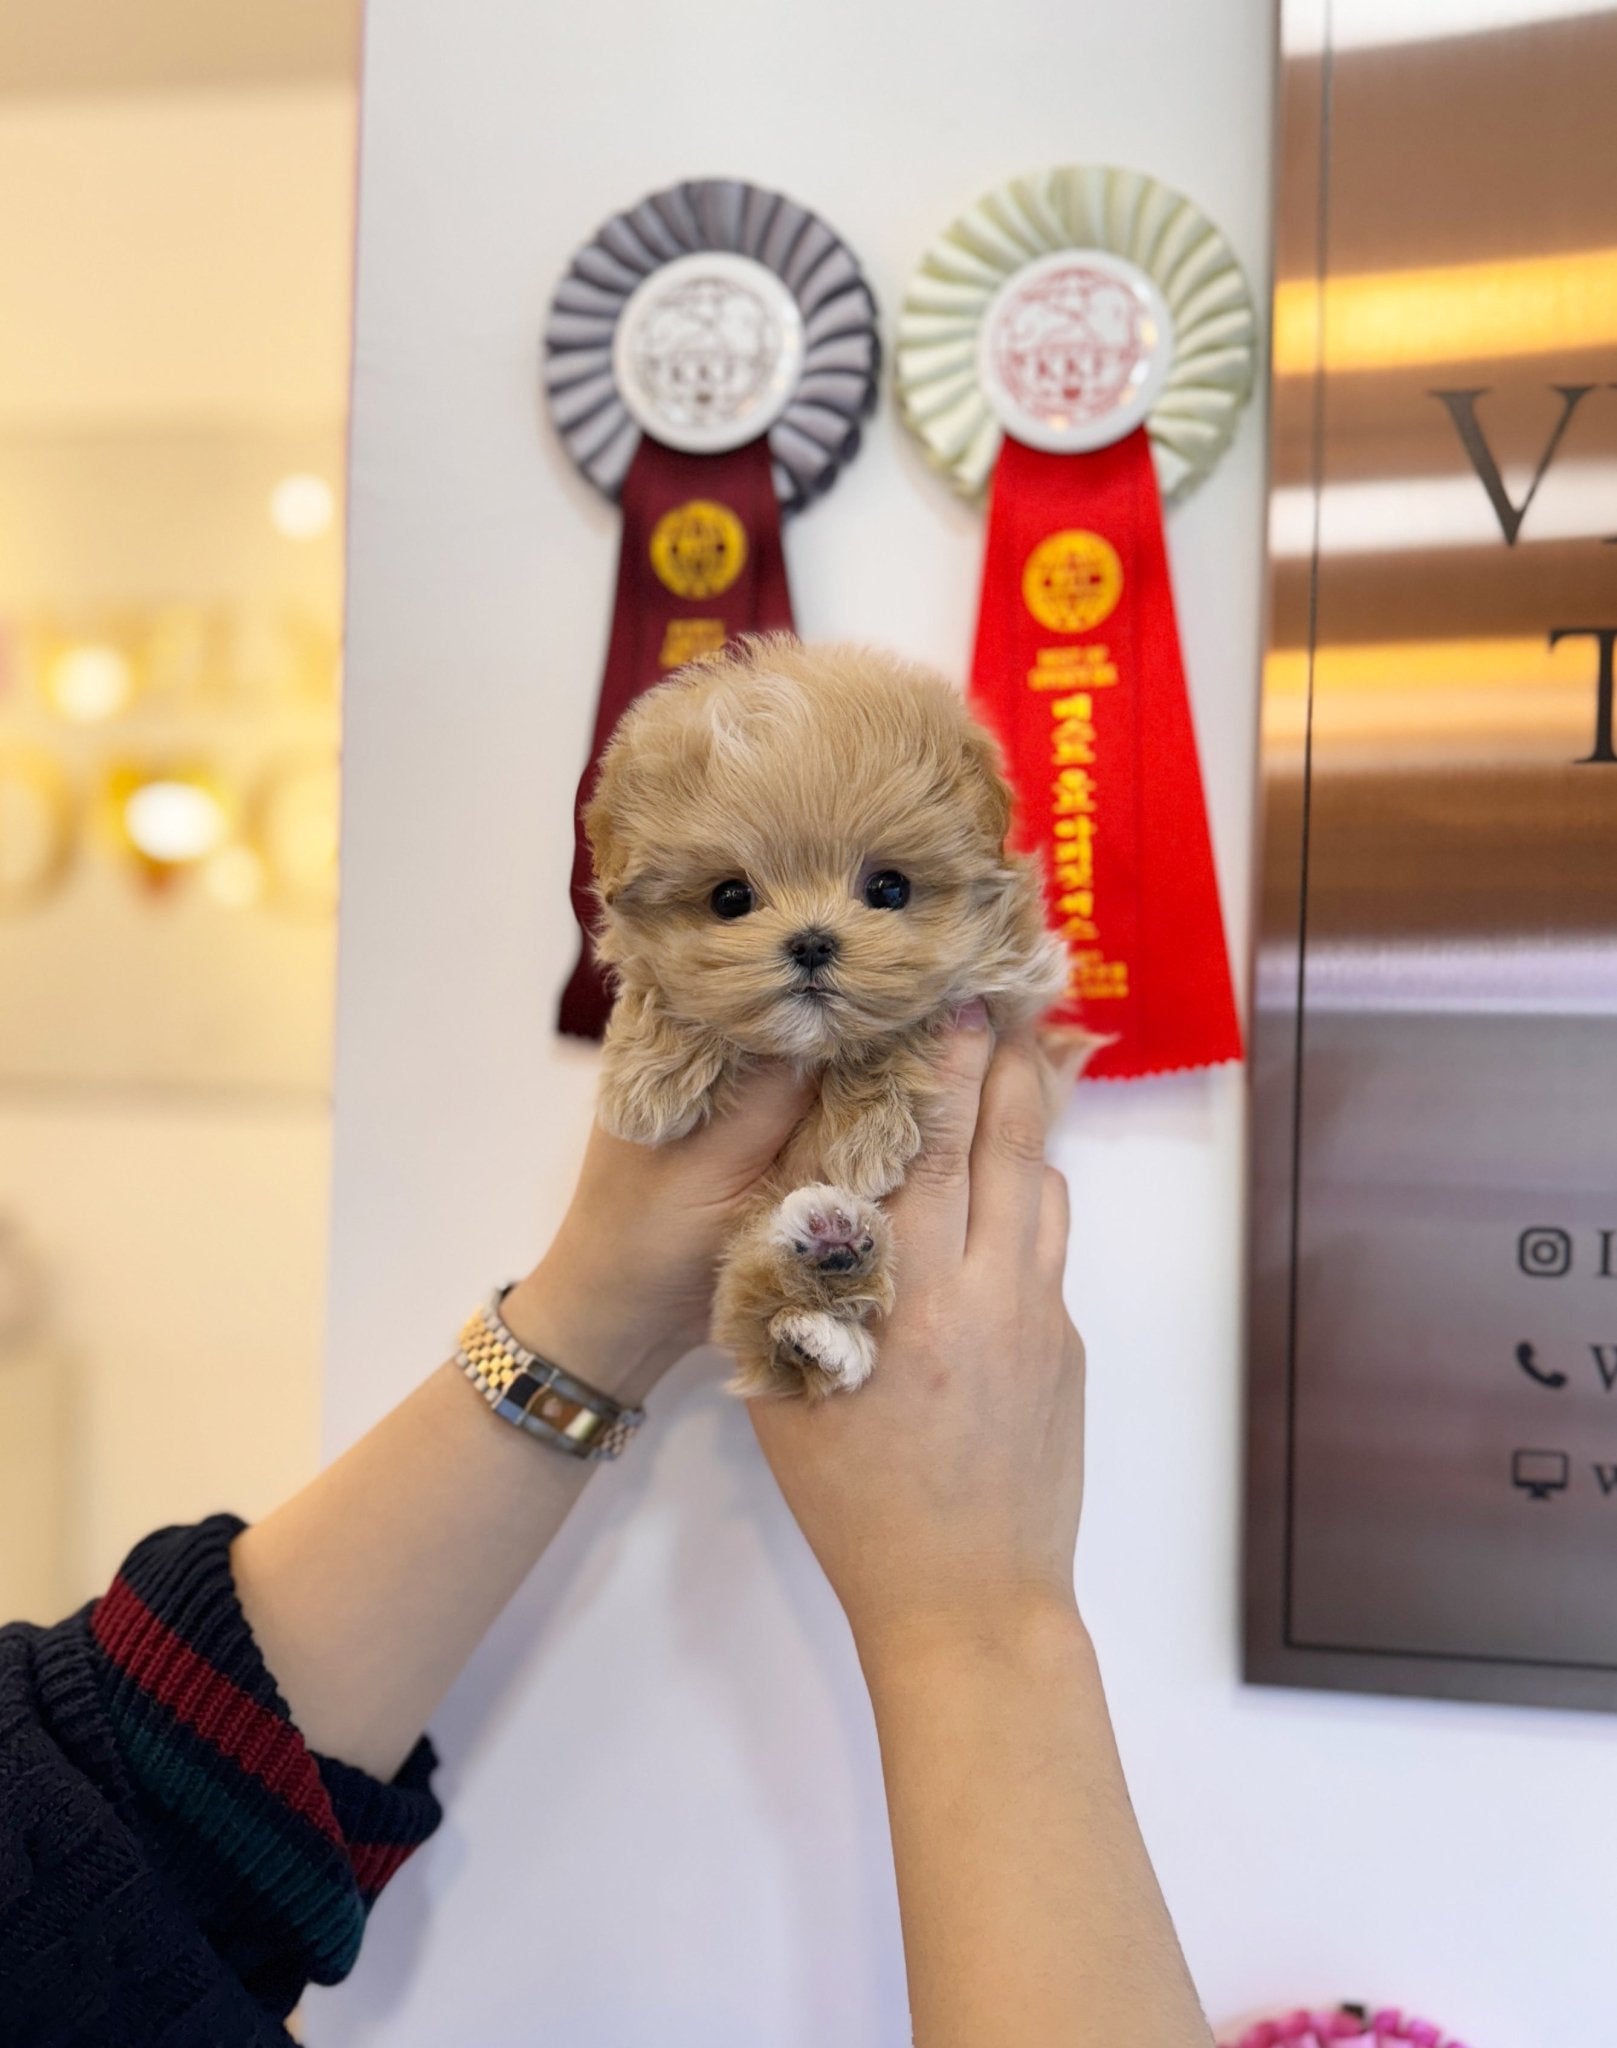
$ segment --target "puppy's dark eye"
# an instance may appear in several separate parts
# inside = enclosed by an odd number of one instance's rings
[[[896,910],[906,906],[910,896],[911,886],[908,878],[896,870],[883,870],[871,875],[864,887],[864,901],[874,909]]]
[[[729,879],[716,886],[710,899],[712,909],[720,919],[733,920],[746,916],[754,907],[754,894],[749,884],[740,879]]]

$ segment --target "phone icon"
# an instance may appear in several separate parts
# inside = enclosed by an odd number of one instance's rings
[[[1546,1371],[1537,1364],[1535,1349],[1531,1343],[1525,1341],[1516,1345],[1515,1358],[1520,1369],[1539,1385],[1551,1389],[1561,1389],[1567,1385],[1567,1374],[1562,1371]]]

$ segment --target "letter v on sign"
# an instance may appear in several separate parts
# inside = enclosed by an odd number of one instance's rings
[[[1561,411],[1540,456],[1537,467],[1519,505],[1512,502],[1497,463],[1477,418],[1476,401],[1489,394],[1492,387],[1430,391],[1429,395],[1439,400],[1449,413],[1467,455],[1489,499],[1507,545],[1514,547],[1525,515],[1577,408],[1596,385],[1551,386],[1561,396]]]
[[[1590,1344],[1590,1348],[1605,1389],[1609,1393],[1617,1390],[1617,1345]]]

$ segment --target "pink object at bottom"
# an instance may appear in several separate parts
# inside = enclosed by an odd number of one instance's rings
[[[1341,2008],[1332,2011],[1299,2009],[1281,2018],[1259,2022],[1238,2036],[1222,2040],[1220,2048],[1394,2048],[1394,2044],[1411,2044],[1411,2048],[1464,2048],[1464,2044],[1445,2034],[1440,2027],[1390,2007],[1371,2013],[1362,2008]]]

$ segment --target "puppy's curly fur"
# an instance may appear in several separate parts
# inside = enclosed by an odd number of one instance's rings
[[[600,1114],[608,1130],[641,1143],[662,1144],[696,1128],[751,1064],[782,1058],[817,1078],[818,1098],[724,1260],[718,1282],[714,1336],[735,1350],[737,1392],[820,1395],[862,1383],[876,1358],[870,1323],[892,1305],[891,1237],[879,1204],[922,1146],[937,1093],[938,1028],[957,1006],[980,995],[1000,1029],[1038,1017],[1064,986],[1064,959],[1045,925],[1039,875],[1031,862],[1004,850],[1011,804],[994,743],[946,679],[866,647],[810,647],[772,636],[682,671],[635,702],[609,745],[586,819],[602,913],[598,948],[619,986],[605,1045]]]

